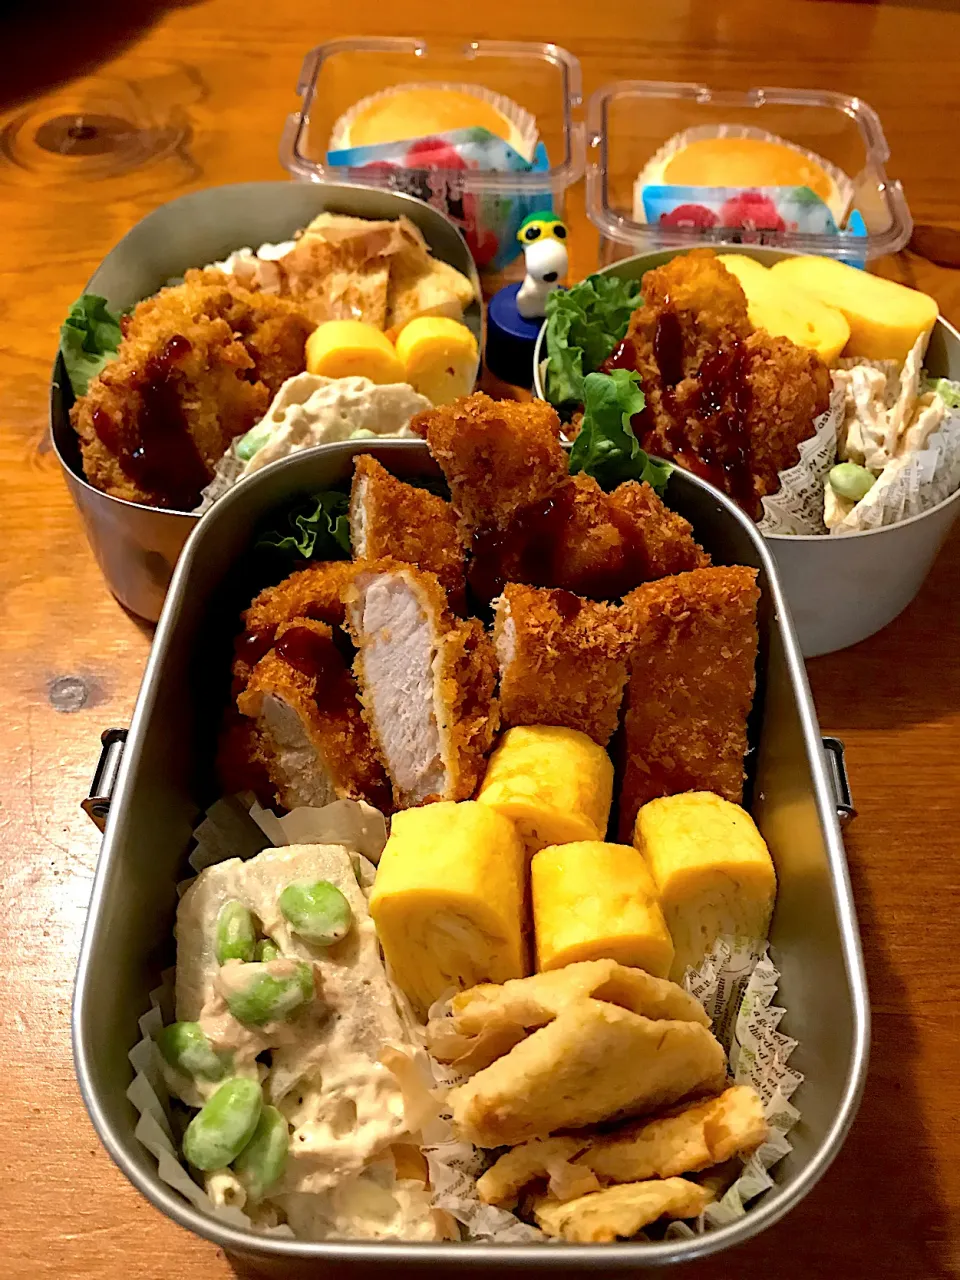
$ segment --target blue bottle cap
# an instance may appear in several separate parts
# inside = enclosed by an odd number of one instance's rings
[[[487,313],[487,329],[485,359],[487,368],[496,376],[509,383],[529,389],[533,381],[533,359],[535,346],[543,321],[539,319],[527,319],[520,315],[515,301],[520,288],[519,282],[502,287],[489,299]]]

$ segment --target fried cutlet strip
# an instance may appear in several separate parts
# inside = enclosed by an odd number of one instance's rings
[[[241,713],[257,723],[257,756],[273,782],[278,802],[289,809],[299,806],[321,806],[339,798],[363,799],[384,810],[388,803],[388,786],[361,713],[354,677],[334,641],[332,630],[327,624],[299,616],[277,627],[277,645],[257,663],[237,704]]]
[[[525,1186],[547,1179],[549,1193],[557,1200],[567,1200],[580,1193],[576,1188],[592,1176],[596,1185],[590,1191],[606,1184],[635,1182],[653,1178],[668,1178],[709,1168],[739,1155],[744,1157],[758,1148],[770,1136],[761,1098],[751,1086],[736,1085],[716,1096],[644,1122],[632,1122],[608,1133],[583,1131],[574,1135],[523,1144],[504,1154],[477,1182],[478,1195],[486,1203],[512,1207]]]
[[[608,1003],[584,997],[567,1006],[553,1021],[537,1030],[449,1094],[455,1130],[462,1139],[481,1147],[503,1146],[623,1116],[647,1114],[686,1097],[718,1092],[725,1080],[726,1060],[722,1047],[709,1030],[695,1022],[650,1019]]]
[[[567,459],[560,442],[560,422],[555,410],[544,402],[495,401],[483,393],[477,393],[417,415],[411,420],[411,428],[426,439],[431,453],[443,471],[465,536],[469,539],[477,530],[504,529],[516,508],[542,500],[567,474]]]
[[[680,1177],[627,1184],[592,1193],[567,1202],[559,1202],[549,1198],[537,1200],[533,1207],[534,1218],[546,1235],[561,1238],[572,1243],[609,1243],[619,1238],[629,1239],[659,1218],[690,1219],[698,1217],[715,1197],[711,1191],[685,1179]]]
[[[640,586],[625,599],[623,608],[632,612],[635,639],[630,654],[630,673],[625,700],[623,772],[619,812],[620,840],[630,841],[638,808],[653,798],[694,790],[711,791],[737,804],[742,801],[748,717],[755,687],[755,668],[758,644],[756,570],[740,566],[703,568]]]
[[[375,560],[387,555],[436,574],[454,612],[462,615],[465,606],[464,551],[452,507],[439,496],[396,479],[370,454],[361,454],[355,460],[349,510],[352,548],[356,558]]]
[[[666,506],[647,482],[628,481],[621,484],[609,494],[609,500],[622,530],[628,520],[633,526],[631,550],[634,556],[642,558],[644,580],[649,581],[710,565],[710,556],[694,541],[692,524]]]
[[[347,624],[358,650],[355,668],[367,719],[394,792],[395,803],[402,807],[434,800],[462,800],[472,796],[500,719],[495,697],[496,667],[492,644],[477,620],[455,621],[436,575],[390,558],[358,563],[356,574],[346,592]]]
[[[645,273],[640,286],[645,308],[655,312],[669,310],[678,318],[683,332],[684,377],[696,374],[706,356],[716,349],[746,338],[752,331],[746,297],[738,279],[722,264],[711,248],[693,250]],[[632,340],[634,315],[627,336]]]
[[[699,1002],[676,984],[607,959],[571,963],[563,968],[497,984],[480,984],[451,998],[451,1018],[433,1018],[428,1025],[427,1038],[430,1051],[438,1061],[455,1062],[459,1069],[478,1070],[502,1056],[529,1033],[552,1022],[565,1008],[586,998],[615,1005],[652,1020],[691,1021],[707,1028],[710,1021]]]
[[[299,616],[325,623],[336,631],[342,626],[344,619],[343,594],[356,569],[351,561],[326,561],[313,563],[293,573],[281,582],[260,592],[243,615],[244,630],[236,641],[233,664],[234,698],[240,694],[255,665],[272,646],[279,626]]]
[[[502,726],[529,725],[552,725],[578,730],[605,747],[615,731],[627,673],[628,638],[616,606],[585,600],[569,592],[508,583],[495,605],[494,641],[500,672],[500,705]]]

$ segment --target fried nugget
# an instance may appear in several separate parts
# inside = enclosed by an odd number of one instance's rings
[[[495,696],[496,666],[492,645],[478,621],[455,622],[437,576],[390,558],[360,563],[346,594],[348,628],[358,648],[355,669],[367,718],[382,761],[392,783],[396,804],[403,807],[433,800],[465,800],[473,794],[498,725],[499,713]]]
[[[650,1019],[608,1003],[584,997],[567,1006],[553,1021],[537,1030],[449,1094],[455,1130],[462,1139],[481,1147],[511,1146],[530,1138],[545,1138],[559,1131],[626,1116],[649,1113],[688,1096],[717,1092],[725,1081],[726,1059],[722,1047],[709,1030],[695,1022]]]
[[[631,558],[639,562],[643,581],[649,581],[710,565],[710,556],[694,541],[692,524],[667,507],[647,482],[628,481],[621,484],[609,494],[609,499],[616,521],[622,532],[629,532]]]
[[[299,616],[324,623],[333,629],[335,640],[348,641],[345,633],[340,632],[344,619],[343,593],[353,576],[356,566],[350,561],[327,561],[313,563],[293,573],[281,582],[260,592],[243,615],[244,630],[236,641],[233,661],[234,697],[239,695],[256,663],[271,649],[279,626]]]
[[[503,727],[518,725],[552,725],[578,730],[605,747],[615,730],[627,675],[628,633],[621,623],[617,606],[589,601],[564,590],[541,589],[508,583],[495,605],[494,643],[500,670],[500,708]]]
[[[512,1207],[524,1187],[547,1179],[549,1194],[558,1200],[570,1200],[590,1177],[598,1187],[611,1183],[630,1183],[653,1178],[667,1178],[707,1169],[738,1155],[745,1156],[757,1149],[770,1136],[761,1098],[752,1087],[737,1084],[719,1095],[647,1121],[629,1123],[604,1134],[585,1130],[573,1135],[522,1144],[503,1155],[477,1182],[479,1196],[486,1203]]]
[[[758,644],[756,570],[740,566],[702,568],[639,587],[626,598],[623,607],[632,613],[635,637],[629,658],[630,673],[625,700],[622,779],[619,814],[619,839],[630,841],[638,809],[650,799],[692,790],[711,791],[737,804],[742,801],[748,717],[755,687],[755,668]]]
[[[479,530],[504,529],[516,508],[544,499],[567,474],[567,459],[560,442],[560,420],[553,407],[543,402],[496,401],[480,392],[414,416],[410,424],[413,430],[426,439],[432,455],[443,471],[466,539]]]
[[[534,1217],[546,1235],[561,1238],[572,1243],[597,1243],[632,1238],[644,1227],[661,1218],[681,1219],[698,1217],[714,1198],[711,1191],[683,1178],[671,1178],[615,1186],[565,1203],[546,1198],[536,1201],[533,1207]]]
[[[464,552],[452,506],[435,494],[396,479],[368,453],[355,457],[349,510],[352,548],[356,558],[376,560],[387,555],[435,574],[447,595],[451,608],[461,615],[465,608]]]
[[[287,302],[243,289],[219,273],[197,273],[198,279],[163,290],[140,303],[125,321],[117,359],[108,364],[71,409],[71,421],[80,438],[86,477],[100,489],[126,500],[191,511],[231,441],[254,425],[266,413],[273,391],[288,377],[305,368],[304,345],[311,326],[302,314]],[[222,283],[206,282],[218,276]]]
[[[338,798],[363,799],[383,810],[388,804],[388,786],[362,716],[354,677],[334,641],[332,629],[322,622],[299,616],[277,627],[276,646],[256,664],[237,703],[240,712],[257,723],[257,756],[273,782],[278,802],[289,809],[303,805],[320,807]]]

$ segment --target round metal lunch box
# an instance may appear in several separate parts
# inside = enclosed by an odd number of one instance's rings
[[[239,247],[286,241],[321,212],[348,214],[369,219],[408,217],[421,231],[435,256],[457,268],[473,282],[478,300],[481,291],[474,261],[460,232],[444,214],[408,195],[356,185],[278,181],[237,184],[205,189],[179,197],[148,214],[109,252],[83,291],[104,296],[114,312],[125,311],[189,269],[222,260]],[[200,516],[141,505],[111,496],[92,486],[84,477],[78,441],[68,419],[73,396],[60,354],[54,364],[51,393],[51,436],[72,497],[82,517],[89,543],[111,590],[125,608],[151,622],[157,621],[178,555]],[[483,307],[477,301],[463,316],[483,352]]]
[[[178,563],[162,613],[116,779],[78,967],[73,1012],[74,1061],[82,1094],[101,1142],[126,1175],[153,1204],[181,1225],[277,1274],[316,1273],[320,1266],[357,1276],[378,1263],[411,1274],[429,1266],[503,1275],[532,1270],[563,1273],[644,1271],[705,1256],[742,1242],[774,1223],[810,1191],[838,1152],[857,1109],[868,1063],[869,1007],[857,925],[838,820],[839,793],[822,743],[797,641],[775,561],[752,522],[717,490],[679,469],[670,477],[665,501],[687,519],[715,562],[755,566],[761,588],[757,693],[750,723],[747,801],[774,859],[780,888],[770,936],[773,959],[783,973],[777,1003],[787,1008],[780,1029],[800,1042],[790,1062],[807,1077],[794,1099],[803,1120],[791,1136],[794,1150],[774,1169],[776,1184],[739,1221],[691,1240],[590,1246],[310,1242],[262,1236],[221,1223],[197,1211],[158,1177],[156,1162],[135,1137],[136,1113],[126,1095],[133,1073],[126,1056],[141,1036],[136,1021],[149,1007],[149,993],[174,957],[173,923],[193,827],[218,794],[212,764],[219,720],[229,695],[232,644],[240,612],[251,600],[249,546],[260,523],[294,496],[350,482],[355,455],[369,452],[400,479],[440,474],[423,441],[333,443],[277,462],[227,493],[194,529]],[[117,739],[104,736],[111,774],[116,768]]]
[[[960,512],[960,489],[931,510],[898,524],[871,531],[835,536],[764,535],[776,559],[804,657],[812,657],[847,648],[871,636],[895,619],[915,597]],[[932,375],[960,379],[960,333],[941,317],[937,320],[923,365]],[[643,254],[616,262],[601,272],[627,279],[640,279],[644,273],[688,251],[684,249]],[[725,248],[768,264],[796,255],[772,248],[732,245]],[[534,393],[545,399],[540,372],[546,325],[541,328],[534,355]]]

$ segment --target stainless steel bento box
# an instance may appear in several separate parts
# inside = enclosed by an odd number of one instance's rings
[[[206,515],[183,551],[166,601],[126,744],[97,871],[79,965],[73,1015],[75,1063],[80,1086],[94,1125],[114,1160],[144,1195],[171,1218],[233,1252],[259,1259],[357,1268],[381,1261],[394,1267],[539,1268],[568,1272],[593,1268],[637,1270],[704,1256],[749,1238],[780,1218],[811,1189],[837,1153],[857,1108],[867,1066],[869,1010],[857,926],[836,809],[801,657],[773,559],[751,522],[718,491],[680,470],[671,476],[666,500],[693,524],[698,538],[718,562],[754,565],[762,588],[757,698],[751,722],[748,796],[777,868],[780,886],[771,936],[773,956],[783,975],[778,1000],[788,1010],[780,1028],[801,1042],[791,1062],[808,1076],[796,1098],[803,1120],[791,1136],[795,1151],[775,1169],[778,1185],[735,1224],[691,1240],[655,1244],[506,1246],[467,1244],[307,1243],[254,1235],[205,1218],[158,1179],[155,1161],[134,1137],[136,1114],[124,1095],[133,1075],[127,1058],[161,969],[172,963],[177,881],[184,877],[192,829],[201,811],[217,797],[212,762],[219,718],[229,692],[232,643],[240,611],[251,599],[245,559],[253,530],[267,514],[297,493],[350,480],[353,455],[369,451],[399,477],[438,474],[422,441],[397,442],[331,445],[275,463],[229,493]]]
[[[472,279],[478,300],[481,290],[474,261],[459,230],[445,215],[421,201],[404,194],[357,185],[275,181],[226,185],[186,194],[158,208],[141,220],[108,254],[83,291],[104,296],[114,312],[124,312],[190,268],[225,259],[236,248],[286,240],[323,211],[375,219],[407,216],[420,230],[434,254]],[[199,517],[193,514],[140,505],[103,493],[84,478],[78,441],[68,419],[73,397],[60,354],[53,368],[51,395],[51,436],[71,495],[82,516],[89,543],[112,592],[127,609],[149,621],[157,621],[177,558]],[[484,319],[479,301],[468,309],[463,318],[483,351]]]
[[[918,593],[938,552],[960,514],[960,489],[932,509],[892,526],[844,535],[765,535],[778,566],[804,657],[812,657],[849,647],[875,634],[898,616]],[[923,365],[934,376],[960,380],[960,333],[941,316],[936,322]],[[644,254],[621,260],[602,270],[626,279],[640,279],[646,272],[688,251],[684,249]],[[796,254],[771,248],[729,244],[725,250],[748,256],[768,265]],[[542,326],[534,354],[534,393],[544,399],[540,372],[546,328]]]

